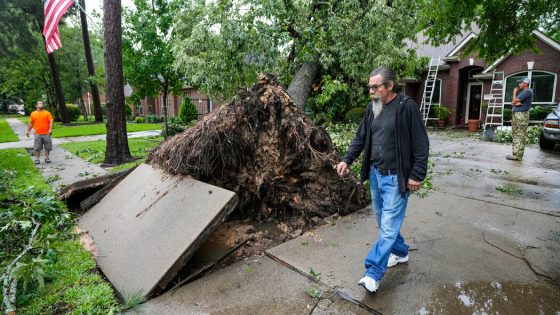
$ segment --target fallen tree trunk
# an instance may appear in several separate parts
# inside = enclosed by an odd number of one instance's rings
[[[210,114],[195,126],[163,142],[149,154],[147,163],[160,168],[171,174],[189,175],[199,180],[237,192],[239,199],[238,208],[242,215],[262,219],[272,215],[327,216],[335,213],[344,214],[358,210],[367,204],[366,194],[353,175],[339,177],[334,168],[340,159],[333,146],[330,137],[323,128],[316,126],[297,109],[287,91],[270,75],[259,75],[259,82],[249,90],[242,91],[231,101]]]

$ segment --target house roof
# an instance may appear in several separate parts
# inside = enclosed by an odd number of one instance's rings
[[[407,48],[416,49],[418,57],[427,57],[436,59],[440,57],[451,56],[462,49],[476,34],[479,30],[478,26],[474,22],[471,26],[470,30],[464,32],[454,37],[452,40],[445,44],[438,46],[433,46],[427,43],[427,37],[424,32],[418,32],[416,42],[407,41]],[[442,60],[441,64],[446,64]]]
[[[472,30],[458,35],[451,41],[449,43],[438,46],[434,46],[427,44],[427,36],[422,32],[418,33],[416,42],[408,41],[406,42],[408,48],[415,49],[419,57],[427,57],[436,59],[441,57],[440,66],[448,63],[454,61],[460,53],[472,39],[476,38],[479,29],[477,25],[473,24],[471,27]],[[541,32],[537,30],[533,31],[534,36],[558,51],[560,51],[560,43]],[[497,60],[492,64],[483,70],[482,74],[491,72],[491,71],[505,60],[511,56],[511,54],[506,54]]]
[[[535,37],[541,40],[545,43],[549,45],[551,47],[560,52],[560,43],[557,42],[543,33],[537,30],[536,30],[531,33],[535,36]],[[482,73],[488,73],[495,69],[495,68],[505,60],[511,56],[511,52],[507,54],[498,59],[493,63],[482,71]]]

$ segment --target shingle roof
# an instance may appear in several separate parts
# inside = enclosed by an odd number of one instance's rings
[[[449,43],[438,46],[433,46],[424,42],[428,41],[427,40],[427,36],[422,32],[418,33],[417,36],[416,42],[408,41],[406,43],[407,47],[416,49],[418,57],[427,57],[432,58],[445,57],[451,52],[467,37],[473,32],[477,33],[479,29],[474,23],[471,27],[471,30],[466,31],[459,35],[455,36],[455,38],[451,41]]]

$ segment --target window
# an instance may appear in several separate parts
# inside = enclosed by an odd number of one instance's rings
[[[441,95],[441,79],[436,79],[433,93],[432,98],[432,104],[439,103],[440,103]]]
[[[531,71],[527,72],[522,72],[509,76],[506,80],[506,87],[504,100],[506,104],[511,103],[513,90],[517,85],[517,81],[525,77],[529,77],[531,80],[530,86],[533,90],[534,94],[533,103],[542,104],[549,104],[554,102],[554,89],[556,81],[556,75],[551,73],[536,71]]]

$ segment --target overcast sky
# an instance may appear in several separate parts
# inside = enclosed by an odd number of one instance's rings
[[[102,12],[103,0],[85,0],[86,4],[86,9],[87,13],[91,16],[94,9],[98,14],[102,16]],[[133,0],[121,0],[121,3],[123,7],[129,7],[133,6]]]

